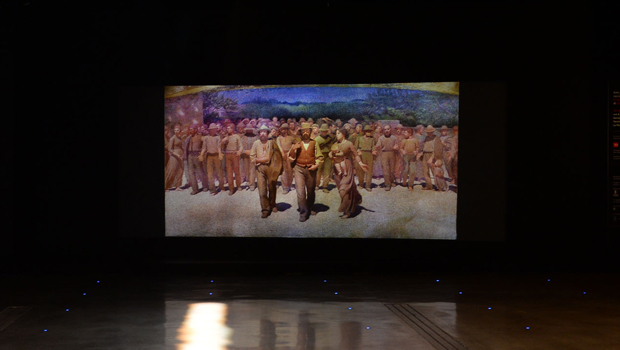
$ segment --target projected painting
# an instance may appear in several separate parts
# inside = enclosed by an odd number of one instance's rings
[[[412,239],[456,239],[456,216],[458,185],[459,82],[439,83],[362,84],[356,85],[217,86],[167,86],[164,95],[164,176],[166,236],[240,237],[384,238]]]

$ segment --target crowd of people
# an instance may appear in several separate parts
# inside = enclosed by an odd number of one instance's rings
[[[275,204],[275,179],[279,176],[282,193],[286,194],[296,188],[301,222],[316,213],[312,210],[316,190],[329,193],[332,180],[341,196],[341,218],[351,217],[362,198],[356,187],[372,192],[372,179],[383,179],[381,187],[388,192],[393,187],[401,185],[412,191],[417,184],[424,190],[446,191],[450,188],[456,192],[458,183],[458,126],[435,128],[431,125],[411,127],[385,121],[371,122],[345,121],[322,118],[315,121],[311,118],[298,120],[273,117],[272,119],[251,119],[214,121],[208,124],[165,125],[165,191],[192,189],[190,195],[207,192],[214,196],[227,189],[230,196],[242,189],[253,191],[258,188],[263,218],[278,210]],[[269,185],[267,172],[274,152],[279,152],[282,160],[281,173],[273,175],[273,186]]]

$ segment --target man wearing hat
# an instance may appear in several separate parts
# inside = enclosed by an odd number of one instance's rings
[[[241,183],[241,175],[239,167],[240,157],[244,150],[240,135],[234,133],[234,124],[229,124],[226,128],[227,132],[227,136],[222,139],[222,152],[224,155],[226,162],[226,172],[229,188],[229,195],[233,195]]]
[[[315,141],[310,139],[311,127],[311,123],[302,123],[301,130],[301,141],[295,144],[288,153],[288,161],[295,162],[294,173],[298,204],[298,210],[300,214],[300,222],[304,222],[312,215],[317,214],[313,209],[315,198],[315,189],[317,170],[324,158],[320,148]]]
[[[215,123],[211,123],[208,129],[209,134],[203,137],[203,146],[200,155],[200,161],[204,162],[206,170],[209,191],[211,195],[216,195],[217,191],[215,185],[215,175],[217,174],[220,189],[224,189],[224,175],[221,161],[224,157],[221,151],[221,138],[218,134],[218,128]]]
[[[244,149],[244,151],[241,155],[240,162],[241,163],[245,179],[247,182],[249,191],[254,191],[256,188],[256,168],[254,164],[251,164],[250,155],[251,149],[255,141],[258,140],[258,136],[254,136],[254,129],[249,126],[244,129],[245,133],[241,138]]]
[[[383,127],[383,135],[379,137],[375,149],[376,151],[381,153],[381,169],[383,173],[385,190],[390,191],[392,187],[397,185],[394,182],[394,176],[396,156],[395,153],[399,151],[399,146],[397,143],[396,139],[391,133],[391,126],[388,124]]]
[[[364,135],[357,138],[354,145],[357,149],[362,162],[368,166],[369,171],[364,171],[361,167],[357,170],[359,185],[364,187],[367,191],[371,192],[373,167],[374,157],[378,153],[375,151],[376,141],[372,135],[373,129],[370,125],[366,125],[363,129]]]
[[[310,138],[313,140],[315,140],[318,135],[319,137],[319,125],[317,124],[312,124],[312,132]]]
[[[280,130],[280,136],[277,137],[277,143],[280,150],[281,150],[283,159],[287,159],[287,155],[291,148],[293,144],[293,136],[288,135],[289,129],[289,125],[286,123],[281,125]],[[293,170],[289,161],[283,161],[283,170],[281,182],[284,195],[290,192],[292,186],[293,176]]]
[[[403,158],[404,164],[402,175],[403,187],[408,179],[407,186],[409,191],[413,191],[414,184],[416,171],[415,167],[416,165],[416,157],[419,152],[420,148],[419,140],[412,136],[413,132],[409,127],[403,131],[404,137],[400,147],[401,149],[401,154]]]
[[[275,140],[269,140],[270,129],[266,125],[262,125],[259,129],[259,134],[258,139],[253,144],[250,153],[250,161],[255,165],[259,196],[261,208],[262,218],[267,218],[273,212],[277,212],[276,201],[276,182],[278,174],[272,174],[270,166],[272,158],[274,152],[280,152]],[[275,179],[269,179],[272,175]]]
[[[433,133],[437,130],[430,124],[426,129],[427,136],[422,147],[423,153],[423,157],[422,159],[424,175],[426,179],[426,187],[422,190],[432,190],[433,188],[431,181],[431,173],[430,173],[433,168],[435,161],[443,159],[443,146],[440,139]]]
[[[332,167],[332,163],[331,159],[328,155],[331,149],[332,144],[335,142],[335,137],[331,135],[327,123],[323,123],[319,129],[319,135],[314,139],[321,152],[323,156],[323,161],[319,167],[317,173],[317,178],[316,182],[317,186],[325,192],[329,192],[328,189],[328,185],[331,178]]]
[[[185,142],[184,154],[184,158],[187,162],[189,175],[189,179],[192,189],[191,195],[195,195],[199,192],[198,181],[197,177],[200,177],[204,191],[207,183],[207,177],[202,164],[199,158],[203,144],[203,138],[196,132],[199,128],[197,124],[192,124],[189,128],[190,135]]]

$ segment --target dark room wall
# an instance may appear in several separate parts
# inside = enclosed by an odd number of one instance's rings
[[[618,263],[611,258],[615,233],[605,227],[606,126],[604,100],[606,82],[616,73],[611,63],[617,55],[608,7],[587,2],[540,3],[527,2],[408,4],[363,4],[298,5],[281,8],[239,4],[227,6],[151,3],[136,8],[120,5],[107,8],[66,3],[47,4],[31,1],[28,5],[16,4],[6,25],[15,33],[14,48],[15,123],[17,156],[14,163],[15,227],[5,260],[10,268],[40,268],[51,262],[88,262],[116,266],[125,261],[159,261],[169,259],[220,261],[272,261],[394,263],[449,269],[454,266],[489,269],[602,269]],[[148,193],[148,184],[161,179],[136,174],[137,169],[124,167],[122,157],[144,157],[125,148],[128,140],[145,139],[154,126],[134,115],[159,114],[160,106],[134,112],[119,111],[119,97],[131,90],[138,99],[149,100],[166,85],[224,84],[413,82],[417,81],[505,82],[507,99],[506,138],[506,221],[504,242],[371,242],[334,240],[241,241],[167,240],[158,237],[157,196]],[[489,160],[482,153],[473,167],[484,168]],[[126,219],[132,212],[139,220]]]

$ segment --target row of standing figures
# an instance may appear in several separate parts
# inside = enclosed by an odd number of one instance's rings
[[[357,186],[371,192],[373,187],[372,179],[384,179],[383,188],[387,191],[400,184],[412,191],[417,181],[425,190],[447,191],[451,187],[456,193],[458,154],[429,152],[418,146],[413,152],[407,152],[397,144],[390,150],[373,149],[371,153],[357,148],[349,141],[344,145],[351,145],[350,150],[345,157],[341,149],[345,140],[344,131],[336,133],[337,141],[333,142],[330,151],[326,153],[318,167],[313,169],[314,175],[311,192],[314,196],[314,190],[330,191],[330,182],[335,181],[337,188],[341,187],[342,179],[349,179],[355,188],[355,177],[357,177]],[[261,185],[256,171],[261,167],[252,160],[252,149],[248,144],[256,145],[262,141],[246,134],[247,145],[244,152],[220,154],[215,157],[201,155],[192,161],[186,157],[182,157],[183,142],[177,142],[177,147],[169,143],[167,151],[173,155],[168,157],[166,168],[166,190],[182,190],[192,187],[192,195],[208,190],[213,195],[223,191],[226,185],[231,196],[245,184],[245,189],[253,191]],[[277,188],[278,177],[283,194],[287,194],[294,187],[300,196],[298,185],[292,183],[304,182],[304,186],[308,185],[305,181],[297,179],[294,175],[294,168],[285,151],[280,148],[279,140],[273,138],[265,131],[259,133],[268,141],[273,142],[274,148],[281,152],[281,170],[278,169],[276,178],[271,180]],[[214,185],[216,176],[220,191]],[[268,208],[269,215],[276,208]],[[202,184],[202,190],[198,186],[198,179]],[[185,176],[185,185],[180,184]],[[407,141],[410,135],[405,134]],[[448,183],[454,184],[449,188]],[[438,143],[437,147],[443,147]]]

